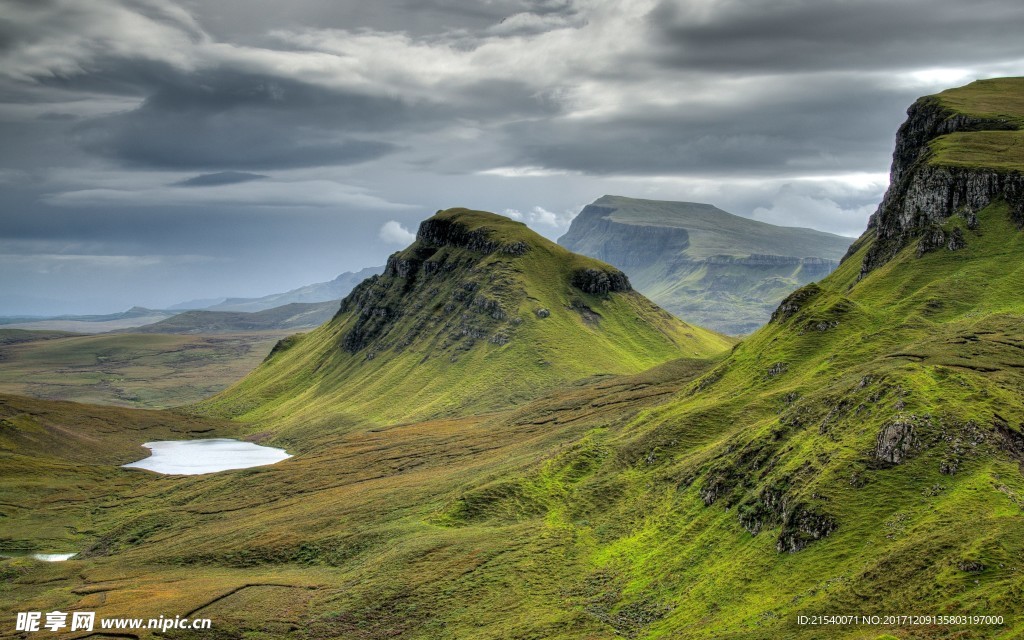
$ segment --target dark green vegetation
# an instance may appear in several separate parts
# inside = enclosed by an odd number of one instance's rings
[[[746,334],[763,325],[780,301],[797,287],[824,277],[834,269],[852,240],[809,229],[780,227],[736,216],[707,204],[644,200],[606,195],[583,209],[559,243],[571,250],[606,261],[625,271],[638,290],[661,306],[688,321],[734,335]]]
[[[78,335],[74,333],[62,331],[39,331],[19,329],[0,329],[0,346],[5,346],[17,344],[49,340],[70,337]]]
[[[76,335],[64,333],[2,329],[0,333],[0,393],[13,393],[40,398],[146,408],[163,408],[196,402],[222,390],[256,367],[285,334],[281,331],[230,333],[213,335],[125,334]]]
[[[283,344],[260,371],[210,406],[252,406],[245,420],[225,423],[160,413],[146,422],[130,412],[7,402],[2,425],[0,524],[11,545],[42,548],[74,543],[85,557],[54,566],[21,559],[1,562],[0,610],[86,609],[104,616],[176,614],[211,617],[218,629],[206,638],[588,638],[797,638],[1019,638],[1024,631],[1024,277],[1024,243],[1011,179],[965,208],[946,199],[905,221],[892,197],[835,273],[786,297],[768,324],[727,354],[677,359],[633,375],[603,376],[561,385],[509,408],[499,393],[464,411],[427,404],[435,419],[394,423],[387,408],[313,370],[300,382],[315,390],[294,413],[281,412],[284,386],[309,359],[354,375],[384,358],[401,364],[418,343],[403,345],[405,315],[394,323],[370,324],[395,289],[408,286],[402,311],[423,319],[437,267],[443,250],[481,278],[476,293],[498,301],[507,318],[466,312],[496,334],[514,314],[487,274],[522,277],[528,291],[566,294],[565,277],[589,288],[601,279],[576,279],[577,259],[564,253],[543,272],[504,270],[517,260],[542,258],[540,251],[518,252],[512,226],[488,236],[434,235],[395,257],[387,274],[359,288],[334,322],[349,331],[323,329]],[[120,422],[158,429],[238,431],[265,442],[284,444],[297,456],[272,467],[188,478],[119,471],[109,465],[131,445]],[[799,614],[1003,615],[1003,626],[798,626]],[[85,431],[98,443],[111,442],[111,457],[73,468],[76,453],[28,436],[42,422],[73,430],[80,412],[102,412],[104,428]],[[473,374],[431,360],[419,364],[429,374],[412,387],[380,374],[367,381],[390,391],[387,402],[412,404],[436,397],[433,381],[456,372],[446,388],[483,384],[484,363]],[[911,194],[927,167],[927,135],[912,149],[905,132],[901,132],[892,190]],[[480,338],[464,352],[423,327],[449,365],[516,344],[517,332],[502,346]],[[614,271],[606,271],[609,293],[582,300],[603,318],[637,316],[616,312]],[[363,408],[357,418],[339,413],[349,395]],[[544,300],[551,318],[575,309]],[[536,273],[557,273],[542,287]]]

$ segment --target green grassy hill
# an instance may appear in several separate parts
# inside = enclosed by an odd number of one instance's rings
[[[646,200],[606,195],[584,208],[558,243],[572,250],[608,262],[625,271],[638,290],[669,311],[688,321],[734,335],[746,334],[764,324],[781,299],[800,286],[822,278],[834,269],[852,241],[847,238],[809,229],[781,227],[733,215],[708,204]]]
[[[764,327],[724,356],[674,360],[632,375],[606,376],[563,385],[513,407],[395,424],[373,416],[388,413],[353,392],[355,407],[370,407],[361,429],[321,429],[297,403],[292,414],[254,411],[240,424],[158,413],[158,420],[104,414],[105,428],[87,421],[94,450],[109,440],[116,454],[77,470],[70,464],[78,453],[18,434],[44,423],[54,436],[76,424],[76,411],[12,404],[2,415],[0,512],[10,545],[75,544],[84,557],[52,566],[21,559],[0,561],[0,610],[94,609],[102,616],[195,615],[215,619],[214,638],[499,639],[886,639],[1021,638],[1024,631],[1024,233],[1016,219],[1015,165],[980,206],[921,209],[924,219],[903,220],[892,196],[843,263],[831,276],[788,295]],[[409,354],[402,322],[377,324],[394,288],[430,293],[446,263],[489,266],[466,272],[482,278],[539,251],[519,252],[516,226],[468,237],[478,214],[450,213],[464,228],[426,226],[420,243],[395,257],[386,274],[353,293],[325,368],[340,350],[366,364]],[[161,477],[111,468],[126,446],[118,421],[161,428],[285,439],[295,456],[275,466],[196,477]],[[971,173],[933,174],[930,142],[967,120],[947,111],[939,128],[918,127],[914,110],[898,141],[893,194],[920,180],[949,176],[939,192],[992,175],[987,165]],[[798,615],[879,615],[879,623],[827,626],[798,624]],[[1002,616],[1000,624],[890,620],[886,616]],[[584,285],[571,268],[553,277],[565,296],[565,276]],[[273,370],[274,359],[302,347],[303,340],[271,357],[261,375]],[[614,313],[596,297],[589,306],[606,318]],[[474,291],[496,300],[499,292],[481,284]],[[867,260],[883,244],[885,261]],[[305,379],[326,390],[329,378]],[[273,432],[289,419],[295,429]]]
[[[595,375],[634,373],[677,357],[702,358],[725,351],[733,342],[726,337],[681,322],[632,291],[623,275],[608,265],[571,253],[529,230],[525,225],[494,214],[451,208],[424,222],[415,244],[391,257],[385,274],[366,280],[344,301],[335,319],[307,334],[282,342],[260,368],[234,387],[203,406],[219,414],[274,424],[302,424],[304,429],[338,426],[372,419],[389,420],[472,413],[520,402],[560,384]]]

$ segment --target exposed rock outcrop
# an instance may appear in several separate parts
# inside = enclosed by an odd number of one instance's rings
[[[938,165],[928,162],[932,154],[929,144],[939,136],[960,132],[1015,129],[1014,124],[1004,120],[980,118],[958,113],[942,105],[937,98],[931,96],[919,99],[908,111],[908,117],[898,132],[890,175],[890,186],[877,210],[869,221],[868,232],[875,234],[875,239],[862,264],[861,277],[884,264],[915,238],[919,237],[918,256],[945,246],[953,250],[964,247],[963,235],[955,239],[946,238],[940,226],[954,215],[963,215],[969,228],[977,228],[976,212],[999,199],[1005,200],[1018,224],[1024,221],[1024,176],[1017,172],[982,168]]]
[[[812,283],[794,292],[785,298],[771,316],[771,322],[782,322],[799,312],[802,307],[821,293],[821,288],[817,285]]]
[[[617,208],[593,204],[583,208],[568,231],[558,242],[562,245],[613,265],[621,269],[650,266],[654,262],[679,255],[690,246],[689,233],[685,228],[626,224],[613,220],[610,216]],[[588,240],[595,238],[616,238],[615,242],[592,243]]]
[[[808,229],[784,228],[730,214],[709,204],[645,200],[606,195],[582,210],[559,243],[570,250],[602,260],[626,273],[634,289],[651,296],[653,301],[677,316],[722,332],[736,335],[749,333],[767,322],[771,312],[785,296],[798,287],[827,276],[838,266],[840,257],[850,244],[849,239]]]
[[[597,295],[605,295],[611,292],[625,292],[633,290],[625,273],[615,270],[603,270],[592,268],[584,268],[573,272],[571,284],[578,289],[586,293]]]
[[[915,426],[912,420],[897,419],[884,424],[877,437],[873,456],[880,461],[892,464],[899,464],[907,458],[916,446]]]
[[[800,505],[787,512],[784,524],[776,545],[779,552],[788,552],[793,553],[803,549],[812,542],[823,538],[831,534],[839,527],[833,516],[819,512],[808,506]]]
[[[497,252],[515,256],[525,255],[529,248],[529,244],[521,241],[502,243],[491,238],[490,230],[483,228],[471,230],[463,224],[453,220],[432,218],[422,222],[418,230],[417,238],[423,245],[436,247],[451,246],[465,248],[475,252],[487,254]]]

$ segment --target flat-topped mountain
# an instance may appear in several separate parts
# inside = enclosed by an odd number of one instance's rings
[[[492,213],[450,208],[423,222],[412,246],[391,256],[383,274],[367,279],[343,300],[339,312],[330,322],[308,334],[282,342],[259,369],[210,404],[219,412],[256,417],[279,413],[321,413],[331,406],[348,413],[392,417],[442,415],[504,405],[533,396],[554,385],[597,374],[633,373],[677,357],[703,358],[723,351],[733,343],[725,336],[681,322],[634,291],[624,273],[602,262],[573,253],[539,236],[522,224]]]
[[[734,335],[749,333],[766,322],[775,306],[793,289],[830,274],[853,240],[810,229],[781,227],[733,215],[709,204],[647,200],[605,195],[584,208],[558,242],[571,250],[603,260],[625,271],[636,288],[664,308],[690,322]]]

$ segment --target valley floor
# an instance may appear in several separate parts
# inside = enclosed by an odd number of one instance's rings
[[[209,335],[172,334],[108,334],[84,335],[0,328],[0,392],[40,398],[143,408],[163,408],[194,403],[222,390],[244,376],[263,360],[276,342],[291,333],[287,331],[232,333]]]

